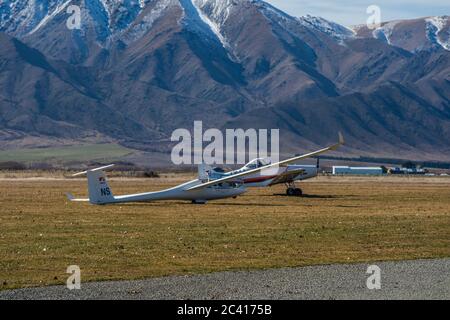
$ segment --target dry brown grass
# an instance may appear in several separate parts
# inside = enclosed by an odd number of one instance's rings
[[[238,199],[221,200],[201,206],[176,201],[106,206],[95,206],[65,201],[64,192],[70,191],[77,195],[86,195],[86,182],[82,180],[48,180],[4,179],[0,181],[0,289],[65,283],[67,266],[76,264],[82,268],[82,281],[121,279],[133,279],[178,274],[200,273],[225,270],[295,266],[329,263],[444,257],[450,257],[450,178],[405,178],[401,177],[363,178],[320,177],[302,184],[307,197],[291,198],[274,194],[284,194],[284,187],[269,189],[254,189]],[[113,180],[111,184],[115,194],[157,190],[187,180],[187,175],[172,176],[160,179]]]

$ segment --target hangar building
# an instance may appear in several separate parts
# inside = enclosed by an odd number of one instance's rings
[[[384,170],[380,167],[359,167],[339,166],[333,166],[332,171],[333,175],[344,174],[365,175],[382,175]]]

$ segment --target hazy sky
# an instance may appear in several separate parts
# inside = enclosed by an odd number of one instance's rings
[[[353,25],[366,23],[368,16],[366,12],[369,5],[377,5],[381,10],[381,20],[386,21],[400,19],[405,19],[438,15],[450,15],[450,0],[354,0],[265,0],[280,9],[294,16],[300,16],[308,14],[319,16],[346,25]]]

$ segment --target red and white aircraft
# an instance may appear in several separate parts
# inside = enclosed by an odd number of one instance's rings
[[[311,166],[289,165],[300,160],[317,156],[323,153],[336,149],[345,143],[343,137],[339,132],[339,142],[331,146],[303,155],[298,156],[272,164],[262,159],[255,159],[241,169],[229,172],[221,172],[204,165],[199,166],[199,174],[198,178],[172,188],[160,191],[118,196],[114,196],[103,171],[113,166],[111,165],[75,174],[74,176],[87,175],[88,183],[89,199],[76,199],[72,194],[67,194],[69,201],[88,202],[99,205],[132,202],[145,202],[163,200],[187,200],[193,203],[206,203],[207,201],[232,197],[234,198],[246,192],[248,187],[264,187],[282,183],[288,184],[287,195],[301,195],[301,190],[295,187],[295,181],[304,180],[317,175],[317,167]]]
[[[302,190],[296,187],[295,182],[312,178],[318,176],[319,164],[319,159],[317,159],[317,165],[290,165],[265,169],[260,172],[243,177],[241,180],[245,187],[268,187],[280,184],[285,184],[287,187],[286,194],[289,196],[302,196]],[[271,163],[270,159],[262,158],[258,158],[253,160],[240,169],[232,171],[226,172],[220,167],[214,168],[204,165],[199,167],[199,177],[207,175],[207,179],[212,180],[218,179],[234,175],[241,172],[245,172],[270,165]],[[202,173],[203,170],[206,173]]]

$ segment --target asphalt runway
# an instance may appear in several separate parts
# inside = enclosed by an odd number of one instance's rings
[[[223,272],[204,275],[168,277],[134,281],[100,282],[82,284],[80,290],[70,290],[63,286],[14,290],[0,292],[0,299],[190,299],[194,300],[213,299],[397,299],[450,299],[450,258],[448,259],[383,262],[364,264],[330,265],[255,271]],[[368,289],[367,280],[371,275],[366,272],[370,265],[377,265],[381,271],[381,289]]]

